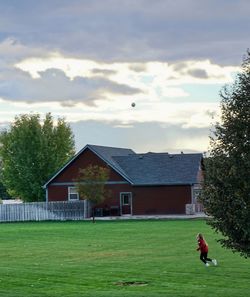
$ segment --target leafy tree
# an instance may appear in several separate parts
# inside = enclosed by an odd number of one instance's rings
[[[108,168],[95,165],[90,165],[83,169],[79,169],[79,173],[76,180],[77,184],[77,190],[81,199],[88,199],[92,204],[92,211],[93,223],[95,220],[95,206],[100,203],[111,194],[105,187],[105,184],[109,178],[110,172]]]
[[[224,247],[229,248],[245,257],[250,257],[250,179],[249,175],[250,171],[250,54],[249,50],[243,60],[241,72],[237,74],[234,82],[229,86],[224,87],[221,92],[221,123],[217,123],[215,127],[214,135],[211,139],[211,148],[209,156],[205,161],[205,170],[204,191],[201,199],[207,212],[211,217],[208,222],[216,231],[222,234],[224,238],[219,240]]]
[[[43,201],[45,197],[42,186],[54,172],[58,170],[74,153],[74,141],[71,129],[64,119],[59,119],[56,126],[53,123],[53,119],[50,113],[48,113],[42,125],[39,114],[21,115],[16,117],[9,130],[2,131],[0,135],[0,155],[2,159],[3,166],[2,171],[3,182],[9,193],[14,197],[18,197],[26,201]]]
[[[11,199],[11,197],[8,193],[2,181],[2,161],[0,158],[0,202],[1,204],[1,200],[6,199]]]

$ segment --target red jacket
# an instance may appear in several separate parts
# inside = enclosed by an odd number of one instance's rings
[[[197,250],[200,250],[201,253],[207,253],[208,251],[208,246],[205,241],[206,240],[200,239],[198,241],[198,246]]]

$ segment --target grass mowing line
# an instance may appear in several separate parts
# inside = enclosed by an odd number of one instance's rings
[[[94,224],[90,222],[56,222],[5,224],[0,224],[0,297],[7,297],[23,296],[30,297],[40,296],[59,297],[90,296],[101,297],[127,297],[190,296],[219,296],[236,297],[247,296],[250,288],[248,281],[250,275],[249,260],[246,260],[227,250],[222,249],[216,241],[218,237],[202,220],[180,221],[173,220],[169,221],[159,220],[155,221],[122,221],[98,222]],[[205,268],[199,259],[199,254],[195,251],[196,243],[195,237],[198,232],[204,233],[209,244],[211,256],[218,258],[219,266]]]

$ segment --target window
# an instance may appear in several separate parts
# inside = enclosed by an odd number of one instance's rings
[[[77,191],[76,187],[69,187],[68,190],[68,200],[79,200],[79,195]]]
[[[122,200],[122,205],[130,205],[130,200],[131,194],[129,193],[123,193],[121,194]]]

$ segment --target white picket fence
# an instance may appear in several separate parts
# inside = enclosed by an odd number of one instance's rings
[[[85,200],[83,201],[77,201],[47,202],[21,203],[22,204],[0,204],[0,222],[7,222],[30,221],[63,220],[82,220],[87,217],[89,212],[88,208],[88,204]]]

